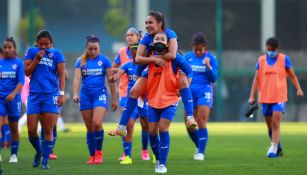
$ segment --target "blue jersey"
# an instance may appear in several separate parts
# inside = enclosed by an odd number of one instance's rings
[[[11,93],[16,87],[18,83],[19,83],[23,85],[24,83],[25,76],[24,73],[24,65],[22,61],[18,58],[3,58],[5,59],[0,59],[0,97],[5,97]]]
[[[138,65],[136,65],[132,62],[127,62],[129,63],[124,63],[126,64],[122,65],[120,69],[124,71],[127,74],[128,78],[128,93],[129,93],[131,88],[132,88],[136,81],[137,75],[137,70],[136,72],[137,66]]]
[[[217,76],[217,71],[218,65],[215,56],[211,54],[211,53],[207,51],[207,52],[203,54],[200,58],[195,55],[194,52],[189,52],[184,55],[184,57],[189,64],[191,65],[193,73],[193,76],[192,81],[190,87],[191,91],[198,91],[202,90],[211,89],[212,83],[216,82]],[[210,63],[212,67],[212,71],[208,69],[203,62],[205,58],[209,58],[210,59]]]
[[[154,39],[154,35],[148,34],[150,33],[145,33],[141,40],[140,39],[140,44],[144,45],[144,47],[145,45],[147,50],[150,49],[150,48],[153,44]],[[164,31],[165,35],[166,34],[168,41],[174,38],[178,39],[177,38],[177,35],[176,34],[172,29],[168,28],[167,27]]]
[[[77,68],[81,69],[82,81],[81,91],[89,91],[96,92],[100,91],[105,88],[105,83],[106,69],[111,68],[111,63],[109,59],[105,56],[100,54],[95,58],[89,58],[87,59],[87,63],[85,65],[81,65],[81,58],[80,58],[76,61],[75,68]]]
[[[59,90],[58,81],[57,64],[62,63],[65,61],[63,55],[61,51],[57,49],[51,48],[52,49],[47,49],[45,54],[38,64],[36,66],[34,70],[31,75],[30,82],[30,92],[39,93],[47,93],[58,92]],[[25,55],[25,60],[29,60],[33,61],[37,54],[41,49],[36,47],[31,47],[33,48],[28,48],[28,49]]]
[[[266,55],[266,60],[268,64],[268,65],[272,66],[276,63],[277,59],[277,57],[271,58],[267,56]],[[286,54],[285,59],[285,67],[286,69],[290,69],[292,66],[292,64],[290,59]],[[256,66],[255,66],[258,71],[259,68],[259,64],[257,60]]]

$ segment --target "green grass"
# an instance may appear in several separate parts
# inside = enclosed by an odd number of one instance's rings
[[[207,153],[205,161],[193,161],[194,147],[188,136],[182,123],[173,123],[171,129],[171,144],[168,162],[168,175],[177,175],[181,174],[192,175],[196,174],[215,175],[307,175],[307,123],[282,123],[282,143],[285,155],[281,158],[275,159],[270,159],[266,158],[266,152],[270,142],[267,136],[264,123],[210,123],[208,127],[209,129],[209,140],[207,148]],[[51,170],[42,170],[39,168],[32,168],[31,164],[34,153],[34,151],[27,139],[25,130],[22,133],[18,164],[11,164],[7,163],[9,156],[9,150],[2,150],[3,166],[6,175],[21,174],[41,175],[49,174],[55,175],[59,174],[74,175],[80,174],[85,175],[107,174],[108,175],[118,175],[122,174],[129,175],[153,174],[154,167],[152,161],[140,161],[140,154],[141,145],[140,138],[140,128],[138,123],[135,132],[133,150],[133,165],[120,165],[117,159],[122,153],[120,138],[105,135],[104,150],[104,164],[91,166],[84,164],[88,158],[88,153],[85,142],[85,127],[81,124],[69,124],[68,126],[72,131],[68,133],[59,133],[55,152],[59,159],[55,161],[50,161]],[[108,131],[116,124],[105,124],[105,130]]]

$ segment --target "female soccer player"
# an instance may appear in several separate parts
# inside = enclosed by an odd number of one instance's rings
[[[250,97],[248,101],[251,104],[255,103],[256,90],[258,90],[258,102],[262,104],[262,112],[265,118],[268,130],[268,133],[271,140],[271,145],[268,150],[267,157],[271,158],[275,158],[282,155],[282,149],[280,143],[280,125],[282,116],[286,109],[287,95],[288,92],[287,87],[287,77],[289,76],[292,83],[296,89],[298,96],[303,96],[304,94],[301,88],[298,80],[295,74],[289,57],[286,55],[280,52],[280,43],[278,39],[273,37],[267,39],[266,44],[266,54],[260,56],[257,62],[256,67],[256,71],[255,75],[251,89]]]
[[[208,46],[208,42],[206,38],[203,33],[194,33],[192,39],[192,45],[193,51],[186,53],[184,57],[191,66],[193,71],[193,78],[190,87],[192,93],[193,101],[194,113],[198,127],[198,129],[191,129],[187,128],[190,137],[196,146],[196,151],[194,155],[194,160],[204,160],[206,147],[208,139],[207,121],[209,117],[210,111],[213,106],[213,84],[217,78],[217,71],[218,65],[215,56],[213,55],[207,50]]]
[[[50,31],[42,30],[36,35],[36,43],[37,47],[32,47],[28,49],[25,55],[25,74],[30,77],[30,93],[28,99],[27,120],[29,140],[36,151],[33,163],[33,167],[39,167],[42,154],[42,158],[41,169],[49,169],[48,162],[50,152],[53,146],[53,129],[56,123],[59,109],[58,108],[62,106],[64,102],[65,74],[65,67],[64,56],[60,50],[53,48],[54,43]],[[39,120],[44,131],[44,139],[42,142],[42,151],[41,148],[40,139],[37,133],[37,127]]]
[[[87,130],[87,143],[90,155],[90,158],[87,164],[101,164],[103,161],[103,156],[102,147],[104,136],[104,131],[102,126],[103,120],[107,112],[108,106],[108,95],[107,90],[105,86],[105,77],[107,76],[112,97],[112,110],[115,111],[117,106],[114,81],[113,80],[113,72],[111,68],[111,63],[109,59],[100,53],[100,41],[98,37],[93,35],[87,37],[85,53],[77,60],[75,65],[74,88],[74,94],[73,101],[76,103],[80,102],[80,110],[84,120]],[[82,76],[82,84],[80,93],[79,97],[79,84]]]
[[[158,65],[153,62],[149,64],[147,68],[144,71],[143,76],[148,79],[147,82],[148,104],[148,116],[150,139],[150,144],[153,152],[156,158],[155,173],[167,173],[166,163],[168,155],[170,142],[169,128],[172,120],[175,115],[176,110],[178,102],[178,98],[177,93],[178,88],[179,68],[190,78],[192,72],[191,68],[181,55],[177,54],[175,58],[171,61],[167,61],[167,66],[163,67]],[[154,55],[162,55],[166,53],[168,45],[167,39],[167,35],[164,33],[157,33],[154,38]]]
[[[140,42],[135,60],[136,63],[145,65],[154,62],[158,65],[166,67],[167,65],[167,60],[172,60],[176,57],[178,45],[177,44],[177,37],[175,32],[169,28],[165,28],[165,18],[163,14],[159,12],[151,11],[146,19],[146,29],[148,33],[145,33]],[[126,126],[131,115],[137,103],[137,98],[145,93],[147,81],[144,77],[140,77],[135,84],[131,90],[126,104],[122,115],[121,119],[117,128],[109,132],[110,135],[115,136],[124,136],[126,133]],[[184,105],[187,112],[187,123],[188,127],[194,128],[196,125],[193,115],[193,105],[192,96],[190,91],[186,75],[180,73],[179,84],[180,94],[181,94]],[[162,57],[157,55],[148,57],[144,55],[150,52],[150,48],[152,47],[155,34],[159,33],[163,32],[167,35],[167,39],[169,43],[168,50]],[[138,66],[138,74],[140,75],[143,68],[145,67],[141,66]]]
[[[16,44],[15,40],[11,37],[4,40],[3,46],[4,58],[0,60],[0,117],[8,116],[10,129],[12,135],[11,152],[11,156],[9,162],[12,163],[17,163],[18,161],[17,155],[19,146],[19,138],[18,125],[18,121],[20,117],[22,108],[21,103],[21,97],[20,93],[24,83],[24,65],[22,61],[16,56]],[[2,122],[0,122],[0,126],[2,126]]]
[[[142,143],[143,147],[142,152],[142,159],[145,160],[149,160],[149,156],[147,148],[148,144],[148,138],[149,140],[148,133],[147,111],[147,102],[142,100],[140,103],[142,103],[143,107],[136,107],[133,113],[130,117],[127,127],[127,136],[123,137],[123,142],[124,140],[123,146],[125,155],[124,159],[119,163],[122,164],[132,164],[132,158],[131,154],[132,144],[132,137],[135,121],[140,115],[140,121],[142,129]],[[129,94],[130,90],[135,83],[138,77],[136,72],[137,66],[134,62],[130,61],[121,66],[120,70],[114,75],[114,79],[115,81],[119,79],[121,77],[126,74],[128,77],[128,92]],[[138,47],[138,43],[129,46],[131,55],[134,59],[135,58],[137,49]]]

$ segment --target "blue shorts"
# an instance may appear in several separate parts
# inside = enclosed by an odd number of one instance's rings
[[[272,115],[274,111],[278,111],[284,113],[286,110],[286,102],[280,102],[282,103],[277,103],[269,104],[263,103],[262,106],[262,112],[264,116],[272,116]]]
[[[131,118],[135,120],[138,119],[139,115],[141,118],[145,118],[147,117],[147,113],[148,109],[147,101],[146,100],[141,108],[141,106],[137,106],[133,112],[131,116]]]
[[[59,109],[57,105],[58,98],[59,94],[59,92],[49,93],[30,93],[28,97],[27,108],[27,114],[29,115],[33,114],[52,113],[58,114],[59,113]]]
[[[176,110],[178,106],[178,103],[171,105],[165,108],[160,109],[154,108],[150,106],[148,106],[148,122],[159,122],[160,120],[160,118],[168,119],[168,120],[172,121],[174,116],[175,116]]]
[[[22,105],[20,93],[15,96],[15,99],[11,101],[6,101],[5,98],[7,97],[0,97],[0,116],[3,117],[7,115],[10,122],[11,121],[18,121],[20,117],[22,109]]]
[[[128,99],[128,97],[119,97],[119,99],[120,107],[124,107]]]
[[[210,107],[212,110],[213,104],[213,91],[210,89],[209,89],[205,91],[200,95],[194,92],[193,94],[192,92],[193,102],[193,109],[195,109],[199,106],[201,106],[201,105]]]
[[[108,95],[106,89],[103,89],[102,91],[94,93],[84,92],[81,91],[80,96],[80,111],[93,109],[97,107],[102,107],[106,109],[108,109]]]

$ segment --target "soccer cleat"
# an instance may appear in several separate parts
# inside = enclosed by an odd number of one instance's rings
[[[101,151],[96,150],[95,153],[95,158],[94,163],[97,164],[101,164],[103,161],[103,152]]]
[[[130,156],[125,156],[125,159],[120,162],[120,164],[125,165],[131,165],[132,163],[132,158],[131,160]]]
[[[108,132],[109,135],[112,136],[119,136],[123,137],[127,135],[127,130],[126,129],[117,127],[117,128]]]
[[[47,163],[42,163],[41,165],[41,169],[45,169],[46,170],[50,168]]]
[[[142,156],[142,160],[150,160],[150,156],[149,155],[148,150],[142,150],[141,155]]]
[[[8,162],[11,163],[17,163],[18,161],[17,155],[16,154],[12,154]]]
[[[50,154],[49,157],[50,160],[56,160],[57,158],[58,157],[54,154]]]
[[[162,174],[163,173],[167,173],[167,169],[165,165],[164,164],[160,164],[158,168],[156,170],[155,168],[155,173],[161,173]]]
[[[192,129],[193,129],[197,127],[197,124],[194,118],[195,117],[189,117],[188,119],[187,117],[186,126],[187,128]]]
[[[272,143],[268,150],[267,155],[268,158],[276,158],[277,156],[277,149],[276,144]]]
[[[277,152],[277,157],[281,157],[285,154],[283,154],[283,150],[282,149],[278,149]]]
[[[33,167],[39,167],[41,162],[41,153],[36,153],[32,164]]]
[[[199,149],[197,148],[195,148],[194,158],[196,155],[197,154],[199,153]]]
[[[154,164],[155,162],[155,173],[158,171],[160,162],[158,161],[160,160],[155,160]]]
[[[119,160],[121,161],[125,159],[125,153],[121,154],[123,155],[117,160]]]
[[[194,160],[200,160],[200,161],[204,160],[205,157],[203,153],[198,153],[194,155]]]
[[[95,164],[95,156],[91,156],[87,162],[86,163],[90,165],[91,164]]]

